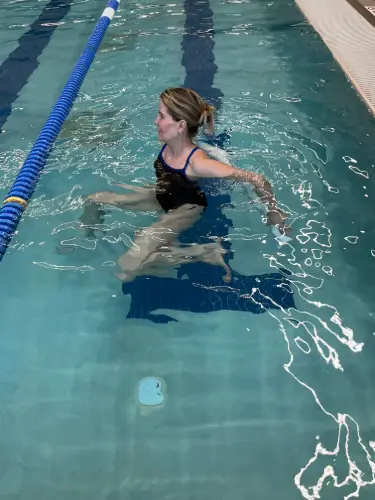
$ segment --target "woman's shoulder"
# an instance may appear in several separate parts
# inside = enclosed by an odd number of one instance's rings
[[[228,153],[224,150],[216,146],[206,143],[202,141],[197,141],[196,147],[197,146],[203,151],[207,158],[210,158],[221,162],[225,164],[231,164],[231,162]]]
[[[193,166],[194,165],[198,163],[201,164],[203,160],[204,161],[209,159],[205,151],[198,146],[196,146],[192,151],[193,154],[191,155],[190,162]]]

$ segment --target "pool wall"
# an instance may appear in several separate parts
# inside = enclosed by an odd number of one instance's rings
[[[296,0],[297,4],[304,15],[321,37],[360,95],[371,111],[375,114],[375,59],[374,55],[375,39],[375,23],[370,23],[371,16],[375,18],[371,12],[371,8],[366,8],[361,0],[341,0]],[[367,4],[375,3],[371,0],[367,0]],[[368,15],[363,15],[365,9]]]

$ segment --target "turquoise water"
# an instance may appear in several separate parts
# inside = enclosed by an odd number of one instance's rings
[[[373,143],[373,120],[314,31],[303,22],[293,3],[214,2],[216,85],[224,94],[218,132],[229,126],[232,130],[230,154],[240,167],[258,170],[269,178],[281,203],[290,211],[295,239],[291,246],[278,247],[254,209],[250,210],[243,195],[236,190],[225,213],[234,221],[229,236],[234,254],[231,267],[246,276],[276,271],[281,266],[290,271],[297,310],[267,312],[261,315],[223,310],[206,314],[161,310],[179,321],[161,325],[142,319],[125,319],[131,302],[114,276],[114,263],[137,228],[151,224],[155,214],[112,211],[106,217],[106,230],[95,243],[77,239],[74,254],[56,254],[58,243],[78,237],[70,227],[81,213],[79,201],[90,192],[109,188],[113,181],[142,183],[152,181],[152,162],[159,148],[153,123],[159,92],[169,85],[181,85],[185,76],[180,46],[185,20],[182,4],[125,3],[112,24],[47,165],[32,202],[1,265],[2,295],[0,394],[2,417],[0,495],[8,499],[135,499],[224,500],[315,499],[374,498],[373,474],[375,446],[374,399],[372,391],[375,314],[372,296],[375,251],[373,206],[375,151]],[[4,195],[44,122],[102,10],[102,2],[76,2],[40,58],[40,65],[23,89],[1,137],[1,188]],[[165,380],[166,403],[157,411],[146,411],[137,405],[137,383],[149,374]],[[2,39],[15,43],[12,29],[2,31]],[[15,15],[8,6],[4,16]]]

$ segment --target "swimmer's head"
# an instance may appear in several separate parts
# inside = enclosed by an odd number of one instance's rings
[[[180,135],[187,135],[191,140],[195,137],[200,127],[204,127],[208,132],[212,133],[214,126],[214,114],[215,108],[204,101],[194,90],[178,87],[166,89],[160,96],[160,101],[159,112],[155,122],[158,129],[158,138],[164,142],[175,138]]]

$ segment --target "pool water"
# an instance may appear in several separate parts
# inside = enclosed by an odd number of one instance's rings
[[[196,4],[211,9],[204,22],[213,23],[214,37],[206,33],[206,53],[196,52],[215,75],[213,86],[206,87],[220,105],[217,132],[231,131],[227,151],[238,166],[264,173],[272,183],[278,199],[291,216],[294,239],[291,245],[279,246],[239,188],[201,226],[197,239],[221,235],[231,251],[229,262],[237,279],[224,290],[219,270],[207,265],[185,265],[183,275],[139,281],[125,295],[115,275],[117,258],[131,245],[134,230],[151,224],[157,215],[109,209],[97,240],[81,239],[72,227],[82,212],[81,201],[91,192],[113,188],[114,182],[142,185],[153,180],[152,163],[159,149],[154,124],[159,94],[165,87],[184,84],[193,46],[184,36],[186,16],[183,4],[124,2],[112,23],[47,164],[34,197],[1,264],[2,304],[0,400],[2,411],[0,495],[8,500],[43,499],[234,500],[374,498],[375,402],[372,392],[375,315],[373,292],[375,247],[373,198],[375,154],[372,118],[319,38],[290,1],[233,1]],[[103,9],[103,2],[74,2],[39,58],[39,65],[21,91],[1,134],[1,188],[3,197],[34,142]],[[1,31],[3,61],[13,49],[24,26],[31,22],[48,3],[23,1],[1,8],[6,29]],[[295,304],[294,308],[267,308],[259,315],[260,294],[251,299],[255,283],[263,283],[264,275],[279,273],[290,281],[276,296],[288,295]],[[164,404],[153,408],[138,405],[137,387],[145,376],[163,380]],[[60,242],[76,244],[73,253],[58,253]],[[137,301],[139,313],[127,317]]]

